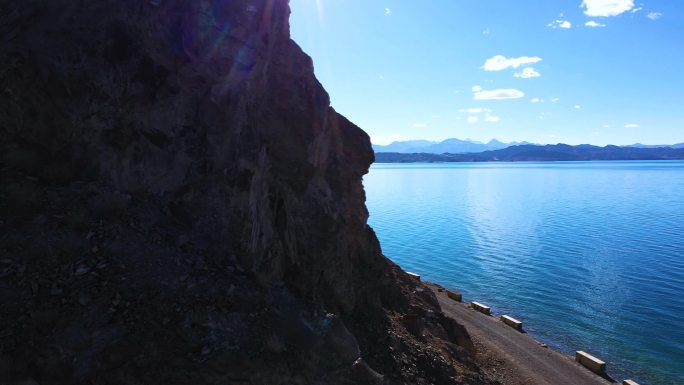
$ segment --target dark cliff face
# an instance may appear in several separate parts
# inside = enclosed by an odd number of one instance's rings
[[[28,1],[0,3],[0,167],[0,253],[0,300],[0,382],[77,383],[371,383],[394,382],[430,383],[483,381],[466,353],[472,348],[464,329],[439,313],[434,297],[407,277],[381,254],[377,239],[368,225],[362,179],[374,157],[367,134],[330,108],[328,95],[313,75],[313,63],[289,37],[287,0]]]

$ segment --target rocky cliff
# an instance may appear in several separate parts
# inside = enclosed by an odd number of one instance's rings
[[[464,328],[441,314],[433,295],[384,257],[372,229],[368,228],[362,179],[374,157],[367,134],[330,108],[328,95],[313,75],[313,63],[289,37],[289,8],[286,0],[92,0],[1,0],[0,5],[0,331],[0,383],[45,384],[137,384],[141,383],[210,384],[487,383],[470,357],[472,345]]]

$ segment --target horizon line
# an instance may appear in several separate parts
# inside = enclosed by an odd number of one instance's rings
[[[371,140],[371,145],[386,146],[396,143],[400,143],[414,141],[426,141],[438,144],[448,140],[454,139],[467,142],[485,144],[495,141],[505,144],[516,143],[524,143],[532,145],[553,145],[564,144],[573,146],[584,145],[590,145],[599,147],[612,146],[616,146],[621,147],[638,145],[649,146],[662,146],[666,147],[680,144],[684,144],[684,139],[667,144],[668,143],[660,143],[650,144],[642,142],[637,142],[625,144],[618,144],[608,143],[603,145],[588,143],[580,143],[574,144],[563,142],[559,142],[553,143],[549,142],[545,143],[537,143],[525,140],[514,140],[509,142],[503,141],[493,138],[487,141],[483,141],[468,139],[461,139],[453,137],[440,140],[420,139],[422,138],[414,139],[396,140],[386,144],[373,143]]]

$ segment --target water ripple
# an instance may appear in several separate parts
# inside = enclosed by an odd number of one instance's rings
[[[555,347],[569,353],[580,348],[590,350],[608,361],[612,374],[634,377],[644,383],[675,384],[684,383],[684,264],[684,173],[684,162],[569,162],[565,163],[453,164],[374,165],[364,180],[371,223],[381,241],[383,252],[406,269],[418,272],[427,279],[460,289],[467,299],[477,299],[492,305],[495,311],[511,313],[525,321],[528,331]]]

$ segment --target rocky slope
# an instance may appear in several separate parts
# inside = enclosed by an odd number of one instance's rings
[[[314,77],[312,62],[289,37],[289,8],[286,0],[93,0],[1,0],[0,5],[0,361],[0,384],[137,384],[141,383],[210,384],[489,383],[471,359],[472,345],[464,328],[441,314],[434,294],[415,282],[383,256],[373,231],[368,227],[362,179],[374,157],[367,134],[330,108],[328,95]]]

